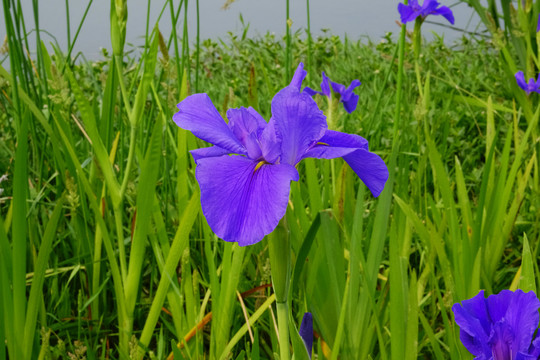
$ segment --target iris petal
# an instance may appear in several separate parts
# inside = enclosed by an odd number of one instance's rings
[[[517,83],[522,89],[526,89],[527,85],[525,81],[525,77],[523,71],[519,71],[515,74],[515,78]]]
[[[248,157],[255,160],[262,156],[262,153],[258,139],[258,134],[261,133],[267,124],[261,116],[252,108],[248,109],[242,107],[237,109],[229,109],[227,112],[227,117],[229,120],[229,126],[234,134],[247,150]]]
[[[188,97],[178,104],[179,111],[173,115],[173,120],[180,128],[191,131],[194,135],[201,139],[225,149],[231,153],[246,154],[246,150],[235,136],[214,106],[206,93],[195,94]]]
[[[190,152],[196,163],[199,159],[203,158],[208,157],[215,157],[225,155],[230,153],[226,150],[217,146],[210,146],[212,147],[201,148],[193,150],[190,151]]]
[[[414,20],[419,16],[419,12],[414,11],[412,7],[413,6],[409,6],[402,4],[404,3],[399,3],[398,6],[398,12],[400,13],[401,23],[406,23]]]
[[[304,157],[311,157],[328,159],[342,157],[370,190],[375,197],[380,195],[388,178],[388,170],[383,160],[376,154],[369,152],[367,140],[358,135],[348,134],[330,130],[327,130],[324,136],[319,140],[320,144],[313,146],[309,151],[305,153]]]
[[[452,308],[456,322],[460,328],[460,340],[470,353],[476,356],[480,356],[484,354],[490,355],[491,349],[488,344],[489,335],[482,323],[482,318],[488,319],[487,309],[485,305],[484,294],[482,290],[479,294],[471,299],[463,301],[461,305],[456,303]],[[487,330],[489,333],[491,325],[488,322]]]
[[[224,156],[199,159],[196,171],[196,177],[201,189],[201,198],[202,210],[207,220],[209,225],[216,235],[226,241],[238,242],[240,246],[253,244],[261,240],[266,235],[273,231],[285,213],[288,202],[291,180],[298,181],[298,173],[294,167],[287,164],[271,165],[267,164],[257,167],[259,163],[242,156]]]
[[[310,359],[312,355],[313,335],[313,324],[312,313],[306,312],[303,317],[299,331],[299,335],[300,335],[308,352]]]
[[[512,352],[514,357],[519,352],[528,350],[535,332],[538,326],[539,320],[539,315],[538,310],[540,306],[540,302],[533,291],[526,293],[519,289],[514,292],[507,290],[503,290],[498,296],[502,294],[509,299],[509,306],[504,317],[509,326],[515,331],[515,339],[512,345]],[[488,303],[496,296],[492,295],[487,299]]]
[[[299,162],[306,151],[323,136],[327,128],[326,118],[318,107],[315,101],[306,93],[301,93],[294,87],[289,86],[283,89],[276,94],[272,101],[272,120],[275,122],[277,130],[282,137],[281,150],[281,163],[286,163],[291,165],[295,165]]]
[[[445,6],[441,6],[441,7],[435,10],[435,11],[431,13],[435,15],[440,15],[447,19],[453,26],[455,21],[453,13],[450,8],[449,8]]]
[[[299,63],[299,64],[294,74],[290,84],[289,86],[295,88],[299,91],[300,91],[302,83],[307,74],[307,72],[302,68],[304,67],[303,63]]]
[[[488,343],[489,343],[492,349],[493,359],[496,360],[512,359],[516,357],[512,355],[512,345],[515,337],[511,327],[508,324],[505,319],[495,323],[492,329]]]

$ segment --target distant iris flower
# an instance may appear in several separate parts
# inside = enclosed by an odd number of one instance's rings
[[[359,136],[328,130],[326,118],[309,95],[300,91],[302,82],[306,75],[301,63],[297,69],[290,84],[275,95],[271,103],[272,116],[268,123],[252,108],[229,109],[227,113],[228,123],[224,121],[206,94],[193,94],[177,105],[179,110],[172,118],[178,126],[215,146],[190,151],[197,165],[195,174],[201,190],[202,211],[215,234],[226,241],[238,242],[241,246],[249,245],[257,242],[273,231],[285,213],[288,203],[291,180],[298,181],[299,175],[295,167],[302,159],[311,157],[329,159],[342,157],[376,197],[380,194],[388,177],[387,167],[381,158],[368,150],[368,141]]]
[[[521,71],[520,71],[515,74],[515,78],[516,80],[518,85],[529,94],[532,92],[535,92],[540,93],[540,73],[537,80],[535,82],[534,78],[530,78],[528,82],[529,83],[525,82],[525,77],[523,72]]]
[[[325,72],[322,73],[321,91],[317,91],[312,89],[306,86],[303,91],[312,96],[316,94],[319,94],[327,97],[331,97],[330,83],[334,92],[340,94],[340,101],[343,105],[345,109],[348,113],[352,113],[356,109],[359,97],[359,96],[352,91],[361,84],[359,80],[353,80],[347,88],[346,86],[332,81],[326,76]]]
[[[303,341],[307,351],[310,358],[310,360],[312,355],[313,333],[313,324],[312,313],[306,312],[303,317],[301,325],[299,330],[299,334]]]
[[[479,360],[515,360],[538,359],[540,352],[540,337],[537,335],[533,342],[533,335],[538,327],[540,302],[533,291],[525,293],[521,290],[512,291],[504,290],[496,295],[491,295],[486,299],[482,290],[474,297],[456,304],[452,307],[456,322],[460,328],[460,338],[464,346]]]
[[[418,0],[409,0],[408,5],[401,3],[398,4],[398,10],[400,14],[402,23],[405,23],[413,21],[418,17],[424,18],[430,15],[440,15],[447,19],[453,26],[454,23],[454,17],[453,13],[450,8],[444,6],[440,6],[439,2],[435,0],[424,0],[422,7],[419,5]]]

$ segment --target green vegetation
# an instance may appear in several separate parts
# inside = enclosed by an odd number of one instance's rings
[[[171,122],[177,103],[191,93],[206,92],[223,115],[228,108],[252,105],[268,120],[272,96],[289,81],[287,76],[299,61],[310,62],[307,84],[316,88],[323,70],[334,80],[345,84],[356,78],[362,80],[358,109],[350,115],[341,109],[334,116],[337,128],[364,136],[389,165],[391,177],[383,194],[376,200],[342,160],[322,161],[309,159],[299,164],[300,182],[293,182],[286,219],[289,226],[293,265],[289,297],[291,349],[300,344],[296,331],[305,310],[313,313],[316,334],[314,357],[338,359],[467,359],[472,357],[459,342],[459,330],[453,321],[452,304],[476,295],[481,288],[492,294],[507,289],[537,290],[540,229],[540,171],[538,125],[540,95],[534,93],[528,97],[514,83],[510,42],[496,46],[489,40],[464,38],[451,46],[439,39],[424,44],[417,61],[410,41],[357,42],[328,35],[312,39],[297,32],[284,40],[271,35],[255,38],[232,34],[220,41],[188,38],[184,5],[168,2],[164,11],[184,33],[163,36],[153,24],[147,24],[146,46],[140,60],[126,55],[124,45],[127,10],[123,1],[111,2],[112,52],[99,61],[74,62],[69,50],[40,43],[29,58],[24,33],[31,27],[39,28],[39,14],[26,26],[17,15],[18,1],[3,1],[10,65],[0,67],[0,176],[8,173],[0,198],[0,359],[41,359],[167,358],[171,354],[176,359],[268,359],[279,353],[275,297],[272,293],[267,239],[245,248],[215,238],[200,211],[199,192],[189,151],[205,144]],[[316,98],[326,110],[325,99]]]

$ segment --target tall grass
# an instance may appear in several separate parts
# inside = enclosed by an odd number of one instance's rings
[[[338,108],[332,115],[338,129],[364,136],[388,164],[391,176],[382,195],[376,200],[342,160],[324,161],[309,159],[299,164],[300,182],[293,182],[286,220],[290,229],[291,271],[289,294],[289,339],[298,360],[302,346],[297,331],[304,311],[313,312],[316,335],[314,357],[321,359],[471,358],[461,345],[450,309],[453,303],[475,295],[480,288],[492,294],[505,288],[537,290],[539,229],[538,95],[525,96],[513,81],[511,61],[519,63],[519,56],[491,43],[466,39],[451,46],[439,40],[425,44],[417,58],[403,26],[397,43],[390,36],[378,44],[329,36],[314,38],[289,31],[284,39],[268,34],[257,39],[231,33],[227,39],[203,40],[188,35],[188,9],[199,2],[167,1],[159,18],[170,17],[174,30],[166,35],[147,20],[144,52],[138,60],[126,55],[127,1],[112,1],[110,14],[112,55],[90,63],[73,61],[72,50],[85,24],[68,22],[68,48],[48,47],[40,41],[38,5],[32,4],[37,49],[28,49],[27,30],[18,0],[3,2],[10,63],[9,71],[0,66],[1,145],[0,172],[10,175],[0,205],[0,359],[69,358],[69,354],[90,359],[119,358],[271,358],[280,352],[275,297],[271,290],[268,239],[245,249],[215,237],[200,212],[198,185],[193,177],[195,165],[188,151],[205,144],[171,122],[176,104],[192,92],[206,91],[223,115],[228,108],[251,105],[269,119],[271,99],[298,62],[308,60],[310,85],[318,84],[322,69],[337,82],[361,79],[359,110],[350,115]],[[317,98],[324,110],[328,104]]]

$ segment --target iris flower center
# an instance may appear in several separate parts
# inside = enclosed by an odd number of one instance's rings
[[[270,164],[264,160],[262,160],[258,162],[254,170],[254,173],[259,169],[265,164]]]

